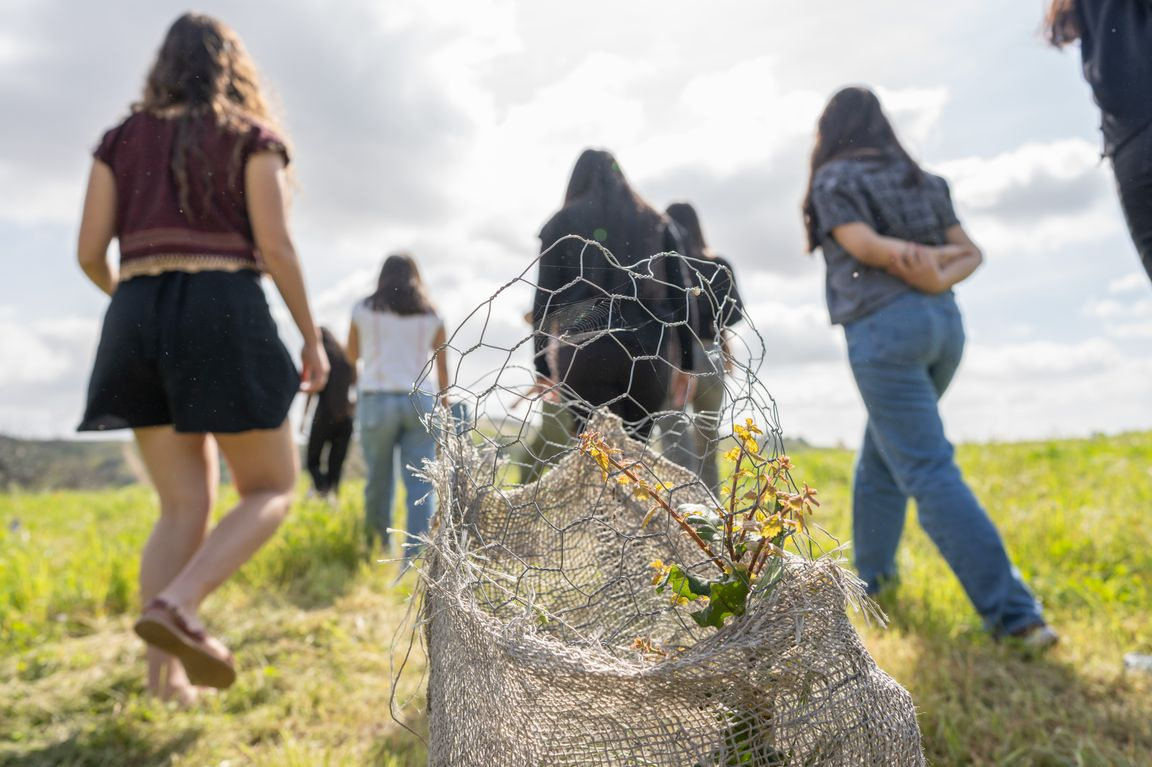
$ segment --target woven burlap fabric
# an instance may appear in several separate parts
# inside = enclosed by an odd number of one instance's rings
[[[858,581],[830,560],[786,559],[772,592],[752,597],[747,614],[716,630],[698,628],[651,586],[651,559],[703,564],[689,541],[663,517],[641,529],[646,508],[603,479],[594,462],[572,452],[533,485],[502,487],[500,457],[477,451],[465,439],[446,440],[437,463],[429,469],[439,492],[441,513],[422,569],[428,652],[429,764],[437,767],[654,766],[729,765],[924,765],[914,706],[908,693],[874,664],[846,616],[847,605],[862,602]],[[598,417],[593,424],[631,460],[639,460],[672,490],[674,504],[708,500],[696,477],[628,440],[613,418]],[[642,655],[630,645],[641,636],[670,651],[666,657]]]

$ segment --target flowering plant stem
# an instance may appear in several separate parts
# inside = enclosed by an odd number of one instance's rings
[[[652,582],[660,593],[670,589],[674,604],[697,603],[702,607],[690,614],[699,625],[719,628],[729,616],[744,614],[748,597],[754,591],[770,556],[783,556],[783,545],[790,536],[806,531],[803,517],[814,512],[816,491],[805,485],[801,493],[789,493],[791,463],[786,455],[775,459],[762,456],[755,435],[763,433],[750,418],[732,428],[738,445],[725,455],[735,466],[723,489],[728,502],[710,506],[686,503],[674,508],[664,483],[641,476],[638,462],[626,463],[619,458],[621,451],[609,445],[599,433],[587,432],[581,435],[580,451],[597,462],[605,481],[627,487],[637,501],[652,504],[642,522],[645,527],[660,511],[668,515],[719,571],[719,576],[709,579],[693,574],[680,565],[657,560],[650,564],[656,572]]]

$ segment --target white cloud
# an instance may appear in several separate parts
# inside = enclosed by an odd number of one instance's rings
[[[1139,272],[1133,272],[1124,276],[1111,281],[1108,285],[1108,292],[1113,294],[1146,293],[1149,287],[1149,279],[1146,274]]]
[[[1120,340],[1139,339],[1152,339],[1152,322],[1138,322],[1134,323],[1114,324],[1109,323],[1104,326],[1104,332],[1108,337]]]
[[[713,173],[730,174],[756,163],[766,163],[775,153],[807,144],[825,97],[815,90],[790,87],[782,82],[780,61],[772,57],[761,57],[739,63],[725,70],[696,75],[685,84],[679,96],[680,108],[635,150],[639,168],[646,174],[662,172],[670,165],[705,166]]]
[[[558,207],[572,164],[585,145],[614,149],[630,177],[657,205],[684,198],[697,203],[711,242],[732,258],[769,355],[762,373],[789,433],[855,444],[864,416],[844,357],[842,332],[826,324],[821,264],[802,256],[799,205],[816,116],[835,87],[857,80],[873,84],[914,155],[964,156],[938,167],[951,182],[966,226],[990,254],[989,265],[963,296],[980,313],[969,359],[944,407],[959,436],[1026,436],[1074,425],[1086,431],[1147,424],[1143,344],[1152,332],[1146,278],[1129,272],[1133,263],[1093,129],[1096,116],[1075,68],[1057,59],[1025,104],[1017,87],[1037,66],[1029,9],[936,7],[914,2],[836,7],[841,23],[829,28],[825,13],[797,0],[683,12],[652,0],[560,6],[507,0],[292,2],[273,18],[261,7],[222,3],[220,12],[241,31],[268,80],[280,91],[296,148],[301,189],[293,214],[318,318],[343,336],[352,302],[370,291],[384,255],[402,247],[413,252],[451,329],[536,256],[538,226]],[[0,228],[75,225],[90,144],[131,98],[165,23],[183,9],[172,1],[92,7],[54,0],[7,0],[0,43],[0,98],[25,119],[5,123],[0,188],[21,190],[0,203]],[[18,404],[0,411],[0,426],[66,431],[79,404],[94,332],[45,320],[69,311],[43,289],[43,314],[21,323],[0,308],[0,399]],[[488,324],[497,346],[523,338],[530,291],[521,285],[502,295]],[[967,39],[980,33],[990,53],[973,60]],[[272,298],[286,339],[296,335],[278,298]],[[42,93],[71,92],[67,115]],[[490,349],[472,371],[494,364],[500,354]],[[62,257],[60,279],[80,279]],[[814,38],[832,55],[811,57]],[[95,45],[114,32],[125,45]],[[57,244],[33,256],[49,264]],[[1004,66],[1004,82],[987,77],[995,66]],[[774,41],[770,55],[763,54],[766,29]],[[872,45],[856,44],[866,26]],[[1049,302],[1072,310],[1047,312]],[[1070,324],[1078,340],[1063,340]]]
[[[0,208],[0,223],[6,220],[21,225],[32,221],[42,225],[51,224],[75,225],[78,221],[83,192],[81,185],[88,161],[81,152],[76,152],[75,173],[71,178],[55,177],[49,174],[38,176],[27,169],[19,167],[0,155],[0,189],[6,190],[4,203]]]
[[[1084,308],[1084,315],[1089,317],[1108,320],[1123,319],[1152,319],[1152,297],[1127,301],[1117,300],[1112,298],[1098,299],[1089,301]]]
[[[1043,143],[1024,143],[1011,151],[988,157],[969,157],[940,164],[939,168],[952,182],[954,195],[973,210],[984,210],[996,208],[1011,191],[1048,180],[1066,181],[1096,174],[1100,169],[1099,148],[1095,145],[1080,138]]]
[[[877,94],[890,118],[897,126],[902,140],[912,147],[923,146],[937,128],[950,97],[949,89],[944,85],[930,88],[916,88],[896,89],[884,87],[877,88]]]
[[[69,318],[24,323],[0,319],[0,389],[15,384],[39,384],[52,383],[75,375],[85,358],[86,351],[94,344],[96,324],[88,318]]]
[[[1152,355],[1132,355],[1110,341],[1098,339],[1082,343],[1029,342],[985,346],[971,343],[955,380],[942,401],[941,411],[947,433],[955,441],[1042,439],[1099,432],[1111,433],[1152,428],[1152,403],[1147,396],[1147,382],[1152,376]],[[787,436],[802,436],[817,444],[843,444],[855,448],[867,420],[845,359],[835,362],[768,367],[763,378],[778,403],[783,429]]]
[[[1107,169],[1100,166],[1098,146],[1082,139],[1066,139],[1044,143],[1026,142],[1007,152],[991,156],[972,156],[941,163],[935,168],[950,181],[954,200],[966,227],[986,250],[996,255],[1014,258],[1028,257],[1036,261],[1049,259],[1054,252],[1072,246],[1092,247],[1123,232],[1123,225],[1118,215]]]
[[[1142,274],[1133,274],[1110,282],[1108,289],[1108,297],[1090,299],[1083,305],[1082,316],[1102,322],[1104,334],[1111,339],[1126,340],[1152,338],[1152,298],[1147,289],[1147,278]]]
[[[1035,342],[988,347],[975,346],[945,402],[945,422],[951,426],[950,433],[961,439],[1023,439],[1152,428],[1152,403],[1146,395],[1146,383],[1152,375],[1152,355],[1131,353],[1109,340],[1095,339],[1081,343]]]

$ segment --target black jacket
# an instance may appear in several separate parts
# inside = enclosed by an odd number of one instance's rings
[[[593,232],[566,209],[554,216],[541,232],[542,253],[533,310],[536,371],[543,375],[552,376],[545,352],[549,337],[596,335],[608,329],[616,330],[616,339],[634,345],[636,353],[669,357],[667,344],[673,335],[677,342],[678,364],[684,370],[694,370],[693,340],[698,331],[695,297],[691,294],[692,279],[681,255],[683,248],[677,227],[664,217],[657,218],[644,243],[632,248],[638,254],[669,253],[658,258],[625,254],[622,247],[615,250],[623,265],[652,278],[638,280],[634,274],[610,263],[598,248],[576,239],[563,239],[569,233],[592,239]]]
[[[1092,89],[1094,98],[1102,113],[1101,127],[1105,141],[1105,153],[1110,155],[1152,122],[1152,0],[1077,0],[1084,76]]]

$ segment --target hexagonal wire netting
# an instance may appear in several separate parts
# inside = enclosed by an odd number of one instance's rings
[[[820,551],[784,557],[772,587],[751,595],[746,613],[716,630],[699,626],[653,586],[653,560],[675,561],[694,572],[712,564],[668,515],[654,515],[629,489],[609,480],[578,446],[582,431],[595,432],[674,506],[718,507],[729,464],[719,457],[734,440],[734,426],[751,420],[762,432],[760,452],[775,459],[784,447],[774,401],[757,376],[766,348],[750,318],[733,313],[724,271],[668,252],[623,265],[596,242],[580,239],[578,277],[553,292],[539,288],[533,263],[471,312],[450,337],[446,346],[455,369],[446,396],[455,405],[429,418],[440,455],[426,470],[436,486],[438,512],[421,567],[422,613],[428,659],[429,764],[437,765],[637,765],[924,764],[914,707],[908,693],[875,666],[846,617],[848,605],[870,607],[856,579]],[[694,329],[694,302],[707,302],[716,317],[730,319],[717,338],[702,338]],[[669,393],[654,401],[652,387],[675,392],[687,375],[696,385],[691,407],[680,407]],[[686,343],[693,347],[694,369],[682,370],[677,352]],[[662,261],[676,258],[687,278],[672,282]],[[522,314],[528,291],[535,293],[535,316]],[[578,282],[582,299],[559,304]],[[648,338],[634,337],[638,316]],[[664,303],[650,300],[657,284]]]

